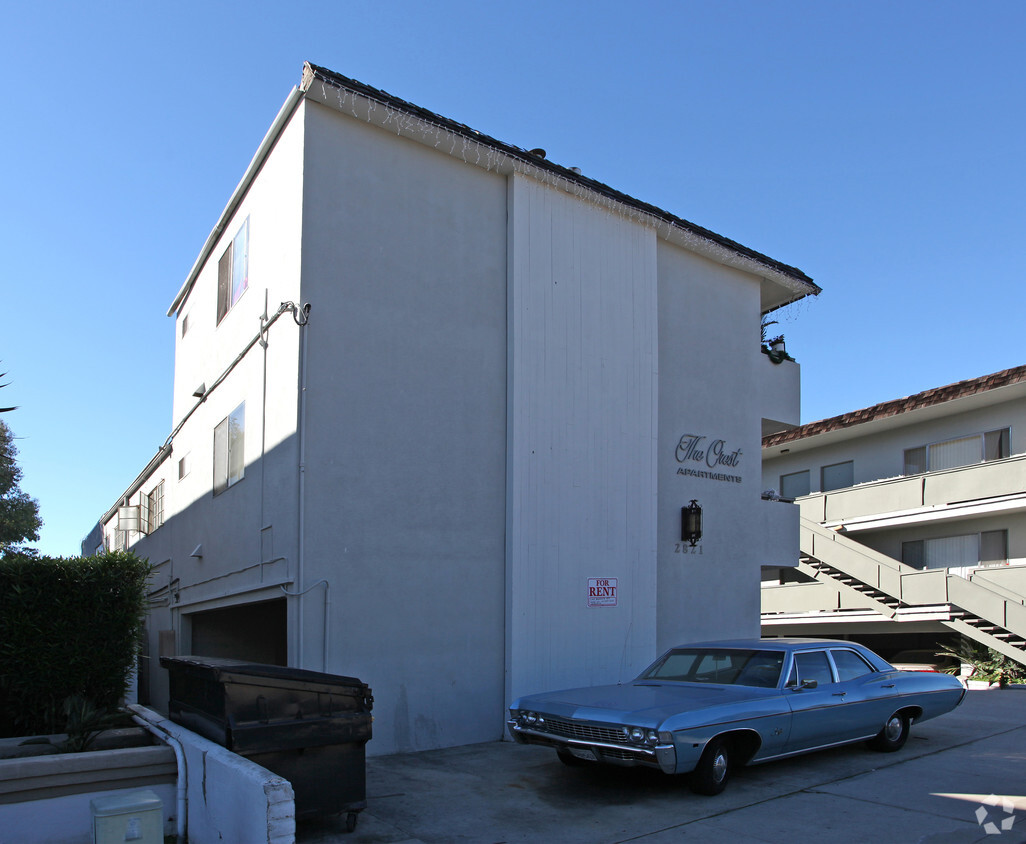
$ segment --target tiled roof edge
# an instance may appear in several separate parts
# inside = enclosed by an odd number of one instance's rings
[[[974,379],[969,379],[924,391],[904,398],[889,401],[826,419],[809,423],[790,430],[773,434],[763,438],[762,446],[766,448],[845,428],[958,399],[1026,381],[1026,364]]]
[[[492,146],[506,154],[517,157],[533,165],[550,171],[616,201],[624,203],[694,235],[710,241],[761,264],[774,271],[790,277],[809,287],[809,294],[818,295],[822,290],[812,279],[799,269],[783,263],[673,214],[621,192],[609,186],[545,159],[539,158],[522,148],[506,143],[381,90],[317,65],[306,62],[301,90],[306,91],[315,79],[334,85],[347,88],[366,97],[408,113],[470,139]]]

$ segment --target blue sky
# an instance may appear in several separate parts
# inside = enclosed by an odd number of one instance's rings
[[[779,317],[790,351],[802,365],[804,422],[1025,363],[1021,338],[1026,100],[1022,46],[1026,4],[1019,2],[687,2],[484,4],[476,2],[178,3],[43,3],[6,4],[0,27],[0,76],[5,110],[0,142],[1,370],[9,373],[0,403],[21,405],[3,418],[17,435],[24,490],[41,501],[43,553],[68,555],[161,445],[170,429],[174,323],[164,314],[274,116],[309,59],[522,147],[544,147],[551,159],[806,271],[825,292]]]

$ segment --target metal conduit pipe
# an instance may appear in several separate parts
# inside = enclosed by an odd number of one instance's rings
[[[290,592],[283,584],[280,587],[283,593],[289,597],[301,597],[318,586],[324,585],[324,608],[323,631],[322,656],[322,671],[327,674],[329,638],[329,624],[330,600],[329,594],[330,588],[330,584],[325,578],[300,591],[296,592]]]
[[[157,738],[171,747],[176,757],[177,772],[176,785],[176,839],[179,844],[185,844],[187,829],[187,769],[184,752],[180,741],[169,733],[166,729],[150,721],[140,714],[143,708],[131,703],[127,708],[133,712],[132,718],[134,722],[146,729]]]

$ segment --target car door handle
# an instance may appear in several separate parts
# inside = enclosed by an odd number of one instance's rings
[[[884,684],[883,683],[882,688],[894,688],[895,686],[895,684]]]
[[[846,694],[846,692],[840,692],[838,693],[833,693],[832,697],[833,696],[844,697]]]

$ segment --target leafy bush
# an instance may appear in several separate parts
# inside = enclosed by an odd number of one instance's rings
[[[982,646],[963,638],[957,648],[948,648],[936,655],[950,657],[959,660],[959,664],[948,669],[948,673],[959,674],[962,664],[969,665],[970,669],[967,679],[986,681],[991,684],[997,682],[1002,688],[1011,683],[1022,682],[1026,677],[1026,667],[993,649]]]
[[[115,709],[126,690],[144,621],[146,585],[150,565],[130,552],[110,552],[86,558],[50,558],[16,554],[0,558],[0,736],[58,732],[65,724],[64,701],[77,695],[97,709]]]

